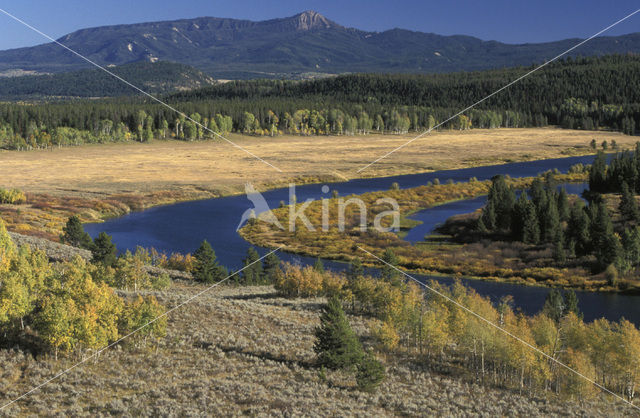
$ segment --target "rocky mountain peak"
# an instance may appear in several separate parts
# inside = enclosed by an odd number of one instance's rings
[[[329,28],[339,26],[319,13],[313,10],[309,10],[301,13],[293,17],[295,21],[295,26],[297,30],[327,29]]]

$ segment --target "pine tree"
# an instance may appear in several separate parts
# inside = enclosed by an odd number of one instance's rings
[[[546,316],[558,323],[562,317],[565,310],[565,305],[564,300],[562,294],[560,290],[554,288],[547,294],[542,311]]]
[[[347,273],[347,277],[349,280],[353,280],[359,277],[365,276],[364,275],[364,269],[361,261],[360,258],[354,258],[352,262],[350,264],[349,269]]]
[[[606,190],[606,170],[607,166],[606,161],[606,155],[602,151],[598,151],[597,155],[591,167],[589,175],[589,187],[591,191],[598,192],[602,192]]]
[[[275,253],[271,253],[265,257],[263,261],[263,281],[268,284],[274,284],[282,272],[281,267],[281,261]]]
[[[324,273],[325,271],[324,265],[320,257],[317,257],[315,261],[313,266],[314,270],[320,273]]]
[[[314,345],[314,349],[318,356],[317,361],[318,365],[331,369],[346,369],[359,365],[364,356],[363,348],[355,333],[352,329],[338,299],[334,297],[330,299],[324,309],[320,319],[321,325],[315,330],[316,341]]]
[[[561,222],[564,222],[568,220],[570,216],[570,211],[566,189],[562,188],[557,195],[557,208],[559,216]]]
[[[590,205],[593,207],[592,211],[594,218],[591,222],[591,228],[590,235],[594,253],[597,263],[597,268],[601,271],[605,269],[608,265],[613,264],[619,267],[622,257],[622,246],[618,237],[614,232],[612,222],[608,211],[605,204],[595,202]]]
[[[195,261],[194,265],[193,276],[195,280],[206,283],[214,283],[224,279],[227,275],[226,269],[218,264],[216,257],[215,252],[209,243],[205,239],[194,254]]]
[[[566,261],[566,254],[564,246],[564,235],[561,228],[557,228],[556,235],[554,239],[553,246],[553,257],[556,262],[562,263]]]
[[[537,214],[535,207],[532,203],[528,203],[525,215],[523,224],[522,241],[529,244],[538,244],[540,237],[540,233],[539,222]]]
[[[622,245],[619,238],[614,232],[605,237],[603,246],[596,251],[596,258],[600,271],[604,270],[608,265],[612,264],[616,267],[618,271],[624,272],[625,268]]]
[[[62,242],[75,247],[87,249],[91,249],[92,243],[91,237],[85,232],[82,224],[79,218],[75,215],[68,218],[67,224],[63,228],[63,233],[60,237]]]
[[[400,272],[396,268],[399,262],[397,257],[391,248],[387,248],[383,254],[382,261],[383,259],[384,263],[381,269],[381,275],[383,279],[388,281],[393,282],[399,278]]]
[[[585,209],[585,206],[582,200],[576,200],[571,208],[567,228],[567,239],[572,242],[575,249],[576,256],[583,256],[587,254],[591,251],[590,232],[590,220]]]
[[[486,208],[484,210],[483,208],[483,213],[478,218],[476,222],[475,230],[483,234],[489,232],[489,231],[485,224],[483,219],[484,217],[484,212]]]
[[[505,230],[510,229],[513,211],[516,201],[516,197],[513,188],[508,186],[503,175],[499,175],[492,178],[492,184],[488,196],[488,207],[493,209],[495,213],[494,218],[494,228]],[[490,229],[489,223],[487,223],[487,219],[485,219],[485,225]]]
[[[530,203],[526,192],[523,191],[518,198],[515,204],[513,216],[511,220],[511,231],[513,239],[520,241],[524,241],[523,237],[525,221]]]
[[[548,198],[546,208],[544,212],[544,216],[539,219],[541,222],[541,234],[543,241],[548,242],[553,242],[558,233],[558,230],[561,228],[560,223],[560,219],[557,208],[556,203],[554,198]]]
[[[553,171],[547,171],[544,175],[544,188],[547,193],[547,197],[551,197],[555,195],[556,190],[558,186],[558,183],[555,177],[555,175]]]
[[[565,307],[564,308],[564,316],[570,312],[574,313],[578,318],[582,319],[583,316],[579,308],[578,303],[578,298],[574,290],[568,290],[564,292]]]
[[[497,226],[495,206],[491,200],[489,200],[486,205],[483,209],[478,225],[478,230],[482,232],[495,230]]]
[[[640,262],[640,227],[636,227],[634,228],[625,230],[623,234],[622,241],[625,256],[630,266],[637,266]]]
[[[530,189],[531,200],[535,207],[538,213],[538,218],[540,216],[546,206],[547,194],[545,190],[544,186],[542,182],[539,178],[535,178],[532,182]]]
[[[640,218],[640,212],[635,196],[631,192],[626,182],[623,182],[621,188],[622,189],[621,198],[619,206],[619,210],[621,214],[626,221],[633,222],[637,222]]]
[[[91,249],[92,255],[92,261],[95,263],[101,263],[107,266],[114,266],[116,261],[117,255],[117,250],[116,245],[112,243],[112,237],[104,232],[101,232],[95,240],[93,244]]]
[[[384,380],[385,374],[385,369],[381,362],[374,357],[373,353],[367,352],[357,366],[356,381],[359,390],[366,392],[373,392],[380,384]]]
[[[242,277],[244,284],[249,285],[253,285],[260,284],[264,275],[262,265],[259,261],[260,257],[254,247],[250,247],[247,252],[247,256],[243,259],[244,267],[242,273]]]

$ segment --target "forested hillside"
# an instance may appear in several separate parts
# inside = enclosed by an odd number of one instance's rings
[[[30,105],[0,104],[0,147],[25,149],[58,145],[129,140],[147,141],[153,138],[202,139],[215,137],[212,132],[238,132],[246,134],[272,136],[283,134],[316,135],[347,135],[377,133],[403,133],[431,128],[527,72],[531,68],[521,68],[472,73],[457,73],[442,75],[389,75],[357,74],[304,82],[284,81],[264,81],[234,82],[172,95],[165,98],[193,120],[182,117],[164,106],[142,98]],[[634,135],[640,119],[640,56],[608,56],[599,58],[570,59],[550,65],[517,83],[444,125],[442,129],[457,129],[511,127],[531,127],[553,125],[576,129],[611,129]]]
[[[61,98],[127,96],[140,94],[140,92],[100,69],[92,69],[58,74],[0,78],[0,98],[7,100],[19,100]],[[141,62],[110,68],[109,71],[150,93],[161,94],[184,89],[192,89],[206,86],[214,83],[214,79],[195,69],[186,65],[166,62]]]

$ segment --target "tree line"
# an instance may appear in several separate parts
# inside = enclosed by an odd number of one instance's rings
[[[518,77],[526,68],[464,73],[421,75],[355,74],[301,82],[278,80],[237,81],[171,95],[164,98],[192,120],[179,116],[162,105],[140,98],[126,98],[84,101],[22,104],[0,103],[0,147],[14,149],[42,148],[83,143],[173,138],[183,140],[215,138],[211,131],[222,134],[232,132],[268,136],[283,134],[315,135],[332,134],[341,135],[366,134],[370,132],[403,133],[429,129]],[[511,86],[508,93],[493,96],[473,109],[447,123],[443,128],[452,129],[547,126],[556,125],[576,129],[608,128],[635,135],[640,118],[639,82],[640,58],[633,56],[606,56],[566,60],[555,63]]]
[[[590,168],[590,189],[585,194],[589,203],[576,196],[570,201],[564,189],[559,190],[552,174],[548,172],[545,181],[535,178],[529,190],[524,190],[517,196],[516,191],[506,184],[504,177],[498,176],[493,178],[487,202],[478,221],[478,231],[495,239],[512,239],[533,245],[551,246],[553,259],[560,264],[572,260],[590,267],[596,273],[604,271],[611,285],[616,285],[618,274],[630,275],[640,264],[640,229],[638,225],[640,214],[634,193],[621,178],[616,177],[622,183],[616,183],[618,190],[622,189],[616,213],[620,213],[620,221],[615,222],[610,206],[595,190],[603,191],[602,181],[608,182],[607,172],[614,176],[620,160],[614,159],[611,166],[614,170],[606,170],[606,156],[601,151]]]

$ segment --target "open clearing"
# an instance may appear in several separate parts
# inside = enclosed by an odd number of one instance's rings
[[[252,137],[232,134],[229,139],[281,169],[282,174],[224,141],[189,142],[171,141],[94,145],[25,152],[0,152],[0,187],[16,187],[30,193],[49,193],[61,196],[98,197],[126,193],[149,193],[162,190],[184,190],[209,192],[213,195],[224,195],[241,192],[246,182],[264,186],[273,186],[293,180],[337,181],[359,177],[374,177],[531,160],[589,154],[594,151],[588,145],[593,138],[598,142],[615,140],[621,148],[630,148],[638,138],[612,132],[567,130],[552,128],[504,129],[435,132],[417,140],[359,174],[358,169],[406,142],[415,135],[309,136]]]

